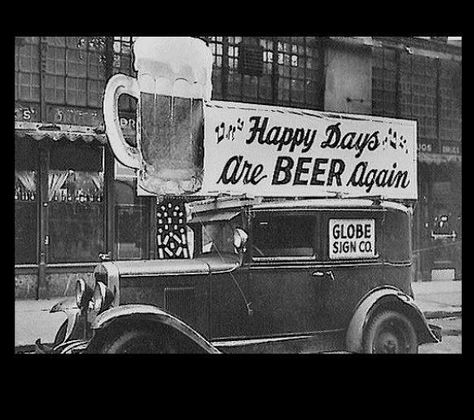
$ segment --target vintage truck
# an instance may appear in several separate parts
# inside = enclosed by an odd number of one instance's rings
[[[197,201],[187,204],[187,236],[192,259],[125,261],[108,261],[98,264],[94,271],[95,289],[90,288],[84,280],[78,280],[76,290],[77,308],[67,309],[68,318],[58,332],[52,349],[37,341],[37,352],[68,353],[303,353],[326,352],[385,353],[416,353],[420,344],[440,342],[439,328],[428,324],[423,314],[414,302],[411,284],[414,274],[411,231],[412,209],[405,205],[376,198],[360,199],[323,198],[292,200],[262,200],[228,198]]]

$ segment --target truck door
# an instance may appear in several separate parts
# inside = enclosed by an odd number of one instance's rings
[[[331,281],[326,292],[325,312],[328,322],[328,328],[334,329],[345,328],[348,324],[359,300],[372,289],[384,283],[383,270],[383,248],[382,227],[383,213],[378,209],[361,211],[342,209],[325,212],[322,218],[322,236],[324,240],[324,245],[322,250],[324,271],[330,273]]]
[[[250,332],[252,336],[273,336],[313,332],[324,329],[326,320],[324,310],[328,289],[326,283],[328,278],[315,276],[314,273],[320,271],[320,215],[316,212],[260,211],[253,212],[250,248],[251,260],[248,266],[249,293],[253,311]]]

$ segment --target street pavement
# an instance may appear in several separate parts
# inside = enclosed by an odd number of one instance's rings
[[[442,336],[442,340],[440,343],[430,344],[426,344],[419,347],[419,354],[462,354],[462,317],[455,317],[437,319],[431,319],[429,322],[438,326],[441,327]]]
[[[443,341],[447,340],[449,343],[436,344],[431,347],[422,346],[420,352],[439,352],[444,352],[442,348],[447,349],[451,352],[453,346],[460,349],[462,305],[462,281],[436,281],[434,282],[416,282],[412,284],[416,302],[431,324],[440,324],[440,320],[449,319],[460,320],[451,324],[447,331],[455,330],[456,334],[444,334]],[[15,300],[15,349],[28,348],[34,344],[39,337],[42,343],[49,344],[53,342],[55,334],[66,317],[64,313],[49,313],[49,309],[62,298],[54,298],[46,300]],[[75,306],[74,298],[67,298],[70,306]]]

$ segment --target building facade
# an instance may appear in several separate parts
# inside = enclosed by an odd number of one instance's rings
[[[372,63],[373,71],[373,114],[417,120],[418,164],[418,201],[415,207],[414,240],[418,281],[462,279],[462,158],[462,49],[459,43],[449,44],[446,38],[425,39],[417,38],[385,38],[375,38],[377,47],[373,49]]]
[[[106,80],[116,72],[133,75],[132,37],[16,37],[15,43],[15,292],[18,299],[33,299],[71,295],[78,276],[92,281],[92,272],[101,254],[106,259],[141,259],[158,258],[156,236],[159,232],[156,215],[161,203],[157,198],[137,196],[134,174],[115,160],[106,141],[102,116],[102,95]],[[419,200],[415,208],[414,245],[417,257],[417,279],[425,281],[444,276],[461,278],[461,80],[462,58],[461,47],[442,40],[407,38],[341,37],[244,37],[204,36],[214,55],[213,82],[213,99],[276,105],[319,110],[413,119],[418,121]],[[120,121],[127,141],[134,145],[136,101],[124,94],[119,103]]]

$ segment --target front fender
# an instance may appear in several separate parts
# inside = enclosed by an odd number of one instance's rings
[[[411,297],[395,287],[389,286],[383,286],[373,290],[366,295],[358,304],[350,322],[346,334],[346,347],[349,352],[362,352],[363,333],[369,319],[374,310],[384,305],[403,311],[411,320],[418,336],[419,344],[432,343],[436,343],[440,341],[439,336],[432,331],[427,322],[423,314]]]
[[[83,336],[83,329],[79,326],[83,323],[81,321],[82,317],[81,314],[81,310],[77,307],[75,303],[75,299],[71,298],[67,298],[57,303],[50,309],[50,313],[61,312],[65,313],[67,318],[66,321],[66,329],[64,338],[59,336],[63,334],[60,330],[56,335],[54,346],[70,341],[81,338],[81,333]],[[61,331],[62,325],[60,329]]]
[[[87,315],[78,308],[75,303],[75,299],[71,298],[66,298],[56,303],[49,311],[51,313],[63,312],[66,316],[66,320],[61,325],[55,335],[54,342],[50,345],[41,343],[41,339],[37,339],[35,343],[35,352],[39,354],[57,353],[61,353],[62,349],[77,341],[86,339],[86,334],[84,330],[85,323],[84,319]]]
[[[152,305],[143,305],[133,304],[113,307],[98,315],[92,323],[92,329],[95,331],[106,329],[119,320],[132,319],[150,320],[162,324],[167,325],[194,342],[208,353],[215,354],[220,354],[221,352],[202,336],[188,325],[179,319],[157,307]]]

